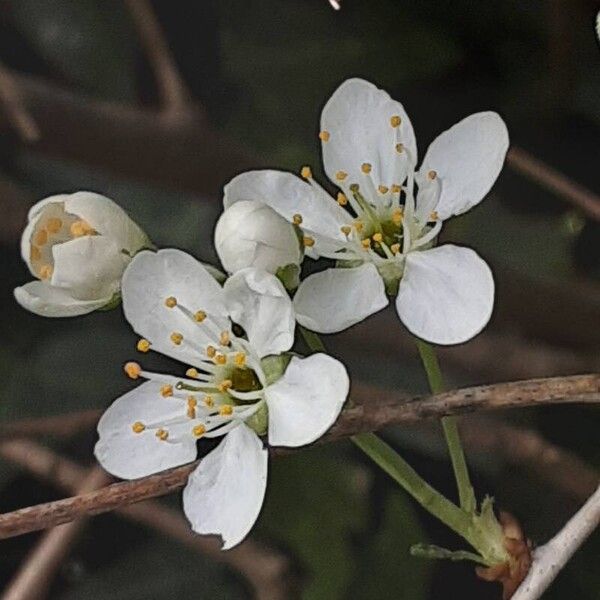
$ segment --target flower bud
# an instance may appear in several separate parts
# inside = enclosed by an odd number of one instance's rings
[[[274,274],[281,268],[291,264],[299,265],[302,259],[300,244],[294,226],[265,204],[253,201],[238,201],[223,212],[216,225],[215,234],[215,247],[223,266],[227,272],[234,273],[246,267],[255,267]]]
[[[43,199],[31,208],[21,242],[21,254],[30,271],[38,279],[13,290],[16,300],[25,308],[39,315],[51,317],[76,316],[109,306],[119,293],[122,273],[134,255],[143,248],[151,246],[151,242],[145,234],[115,202],[101,195],[90,192],[77,192],[72,194],[62,194]]]

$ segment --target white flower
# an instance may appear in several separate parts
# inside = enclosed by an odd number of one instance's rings
[[[323,334],[341,331],[387,306],[388,295],[396,295],[396,309],[401,320],[414,335],[437,344],[453,344],[467,341],[487,324],[493,308],[494,282],[489,266],[472,250],[448,244],[433,248],[444,220],[468,211],[485,197],[501,170],[508,146],[508,132],[502,119],[494,112],[473,113],[433,140],[417,173],[417,148],[412,126],[401,104],[391,99],[387,93],[358,78],[345,81],[328,101],[321,115],[321,137],[325,172],[340,190],[336,201],[316,183],[308,166],[301,171],[305,182],[290,173],[270,170],[247,172],[235,177],[225,188],[225,209],[244,199],[267,203],[289,221],[300,218],[305,242],[312,254],[337,260],[337,267],[311,275],[300,285],[294,300],[298,323]]]
[[[81,315],[103,307],[110,303],[119,291],[122,273],[134,254],[151,243],[145,234],[118,205],[108,198],[92,192],[78,192],[49,197],[35,204],[29,212],[27,225],[21,238],[21,253],[32,274],[38,279],[14,290],[15,299],[25,308],[39,315],[51,317],[61,317]]]
[[[127,479],[137,478],[192,461],[196,456],[196,439],[226,436],[219,446],[204,457],[189,479],[184,492],[184,510],[196,533],[222,535],[225,550],[239,543],[248,533],[260,512],[266,487],[268,453],[256,432],[268,434],[269,445],[298,446],[314,442],[333,424],[349,392],[349,379],[343,364],[325,354],[315,354],[307,358],[292,357],[286,368],[273,369],[273,364],[283,364],[284,356],[277,356],[291,348],[294,340],[294,310],[286,291],[274,275],[252,268],[240,270],[221,287],[200,263],[186,253],[168,248],[157,253],[145,251],[137,255],[125,272],[122,288],[124,313],[136,332],[144,337],[137,345],[142,352],[152,348],[191,366],[184,377],[145,372],[135,363],[127,363],[126,370],[133,378],[142,377],[149,380],[115,401],[98,423],[99,440],[94,451],[102,466],[113,475]],[[234,334],[233,322],[243,328],[245,337]]]
[[[268,206],[259,202],[241,200],[224,212],[218,220],[215,231],[215,248],[226,271],[232,273],[247,267],[255,267],[273,273],[288,265],[299,265],[303,259],[299,240],[293,225]]]

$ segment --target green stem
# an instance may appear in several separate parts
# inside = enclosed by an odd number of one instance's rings
[[[456,417],[442,417],[442,424],[457,484],[461,508],[468,513],[474,513],[476,509],[476,501],[474,491],[470,479],[467,465],[461,442]],[[417,338],[416,343],[427,375],[431,392],[435,394],[445,391],[443,378],[437,357],[434,348],[429,344]]]
[[[303,327],[304,326],[299,326],[299,329],[303,338],[310,350],[314,352],[326,352],[326,349],[323,343],[318,334]]]

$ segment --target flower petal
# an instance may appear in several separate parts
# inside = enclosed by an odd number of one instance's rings
[[[125,249],[132,255],[141,249],[150,245],[150,241],[144,232],[128,215],[121,207],[109,198],[93,192],[81,191],[66,196],[64,200],[66,212],[76,215],[88,222],[98,233],[115,241],[120,249]]]
[[[491,317],[494,301],[494,281],[491,271],[486,262],[471,249],[447,244],[427,251],[417,251],[409,253],[406,260],[405,272],[400,284],[396,305],[400,319],[413,334],[427,341],[445,345],[462,343],[477,335],[485,326]]]
[[[73,297],[68,290],[53,287],[49,283],[35,280],[15,289],[14,294],[15,298],[22,307],[35,314],[46,317],[66,317],[77,316],[89,313],[108,304],[112,296],[91,300],[80,300]]]
[[[468,116],[437,137],[429,147],[420,169],[418,179],[423,179],[431,170],[435,171],[441,183],[441,193],[435,209],[442,220],[465,212],[481,201],[490,190],[502,168],[509,143],[508,131],[502,118],[496,112],[480,112]]]
[[[294,340],[295,318],[292,303],[284,287],[274,275],[257,269],[249,268],[237,272],[227,280],[224,286],[226,305],[232,320],[242,326],[246,332],[249,342],[260,358],[272,354],[277,354],[288,350],[292,347]]]
[[[321,118],[321,129],[328,134],[328,139],[322,143],[324,168],[331,181],[337,185],[336,173],[341,171],[348,174],[346,183],[362,184],[365,176],[361,169],[362,163],[369,163],[372,168],[371,173],[375,186],[382,185],[402,184],[406,176],[409,163],[414,166],[417,159],[417,147],[412,125],[402,105],[390,97],[385,91],[362,79],[350,79],[341,84],[325,105]],[[392,126],[392,119],[400,118],[400,123],[397,127]],[[403,144],[403,154],[396,150],[397,144]]]
[[[281,267],[291,264],[300,265],[302,258],[299,240],[293,225],[274,210],[262,202],[250,201],[238,201],[223,212],[217,223],[215,230],[215,248],[226,271],[233,273],[247,267],[254,267],[274,273]]]
[[[325,354],[320,353],[301,359],[296,357],[292,358],[282,378],[264,390],[269,410],[268,431],[269,444],[274,445],[295,447],[311,443],[320,437],[330,428],[337,418],[348,395],[350,383],[346,369],[341,362]]]
[[[165,249],[158,252],[143,251],[137,254],[125,271],[122,282],[123,309],[127,319],[137,333],[151,342],[154,350],[173,357],[191,365],[197,365],[206,345],[218,345],[218,332],[229,328],[230,324],[227,315],[223,290],[208,271],[194,258],[187,253],[174,249]],[[182,308],[194,312],[201,310],[209,316],[206,322],[198,323],[184,313]],[[182,334],[183,342],[179,345],[173,344],[169,336],[175,332]],[[178,305],[174,308],[167,308],[165,300],[172,296],[176,298]],[[209,320],[214,327],[209,327]]]
[[[160,393],[160,382],[146,382],[115,400],[103,415],[97,426],[99,438],[94,451],[96,458],[105,470],[115,476],[124,479],[134,479],[152,474],[190,462],[196,458],[196,441],[192,434],[181,436],[176,440],[162,441],[156,437],[155,432],[148,429],[136,434],[131,428],[136,421],[145,424],[165,421],[185,413],[185,404],[181,399],[163,398]]]
[[[85,300],[91,300],[101,297],[111,296],[119,290],[123,272],[130,260],[110,238],[95,235],[80,237],[61,244],[55,244],[52,248],[52,253],[54,260],[54,269],[51,280],[53,286],[69,289],[75,297]]]
[[[223,538],[223,550],[229,549],[242,541],[252,528],[260,512],[263,502],[267,479],[268,453],[258,436],[246,425],[242,424],[228,433],[218,447],[209,453],[190,476],[183,493],[183,503],[184,511],[194,531],[201,534],[218,534]]]
[[[298,323],[311,330],[323,333],[332,333],[341,331],[361,321],[387,306],[388,302],[383,281],[376,268],[371,262],[354,268],[332,268],[309,276],[300,285],[294,299],[294,307]]]
[[[302,229],[319,237],[336,242],[335,247],[341,247],[347,242],[340,228],[349,223],[352,219],[348,212],[341,208],[334,199],[327,194],[319,191],[292,173],[274,170],[257,170],[243,173],[232,179],[224,188],[224,205],[226,209],[236,202],[246,200],[262,202],[272,208],[291,223],[295,214],[302,215]],[[314,248],[318,249],[318,240]]]

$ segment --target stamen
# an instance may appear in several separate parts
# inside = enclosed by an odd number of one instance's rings
[[[32,245],[31,244],[30,251],[30,258],[33,262],[34,261],[40,260],[41,256],[41,252],[40,251],[36,246]]]
[[[294,214],[293,217],[293,223],[296,225],[301,225],[303,221],[302,216],[299,214]]]
[[[367,174],[371,173],[372,167],[373,166],[369,163],[363,163],[361,166],[361,171],[366,174]]]
[[[54,270],[52,265],[42,265],[39,270],[39,275],[41,279],[48,279],[52,277],[53,271]]]
[[[227,379],[220,382],[222,383],[219,384],[217,389],[222,393],[224,393],[229,389],[231,388],[233,384],[231,380]]]
[[[48,234],[46,230],[44,229],[40,229],[35,234],[33,239],[34,243],[38,246],[43,246],[47,243],[48,239]]]
[[[227,361],[227,357],[223,354],[217,354],[214,358],[214,362],[219,365],[225,365]]]
[[[315,243],[315,239],[309,236],[304,236],[303,239],[303,243],[305,247],[313,247]]]
[[[189,396],[187,400],[187,413],[188,418],[193,419],[197,418],[196,417],[196,411],[197,401],[195,397],[193,396]]]
[[[142,371],[141,367],[138,363],[134,362],[129,362],[124,365],[124,370],[128,377],[134,380],[138,378]]]
[[[390,248],[391,252],[395,255],[397,255],[400,251],[400,245],[399,243],[395,243],[390,246]]]
[[[432,221],[437,221],[438,219],[438,213],[437,211],[433,211],[430,213],[429,220]]]
[[[213,397],[209,395],[205,395],[203,400],[204,404],[208,407],[213,407],[214,405],[214,401]]]
[[[401,192],[402,188],[403,187],[397,184],[393,184],[391,187],[391,189],[392,193],[396,193],[398,194]]]
[[[389,190],[388,186],[380,185],[378,187],[379,194],[380,193],[383,195],[387,194]]]
[[[160,393],[162,397],[166,398],[167,397],[173,396],[173,386],[169,384],[165,385],[163,385],[160,389]]]
[[[49,218],[46,223],[46,229],[47,229],[49,233],[55,234],[59,232],[62,227],[63,223],[61,219],[54,217],[53,218]]]
[[[318,136],[321,141],[325,142],[329,141],[330,137],[330,133],[328,131],[324,130],[320,132]]]
[[[378,233],[380,232],[373,234],[372,239],[375,242],[380,243],[383,241],[383,237],[382,233]]]
[[[348,204],[348,198],[341,192],[340,191],[337,195],[337,201],[340,206],[344,206]]]
[[[400,154],[404,152],[404,145],[401,143],[397,143],[395,146],[395,148],[396,152]]]
[[[209,358],[213,358],[216,354],[216,348],[213,346],[209,345],[206,350],[206,353]]]
[[[403,213],[402,209],[396,209],[392,214],[392,222],[396,225],[400,225],[403,221]]]
[[[83,220],[79,220],[71,224],[70,228],[70,232],[73,237],[81,237],[87,235],[91,235],[95,233],[95,231],[87,222]]]
[[[434,170],[430,170],[427,175],[430,180],[435,180],[437,176],[437,172]]]
[[[336,172],[335,177],[337,181],[343,181],[347,178],[348,174],[346,172],[339,170],[341,171]]]
[[[160,428],[156,431],[155,435],[158,439],[162,441],[166,441],[168,439],[169,435],[168,431],[162,428]]]
[[[361,242],[362,247],[367,250],[370,248],[371,244],[371,240],[368,238],[364,239]]]
[[[199,373],[197,369],[192,367],[192,368],[187,369],[186,374],[186,376],[192,378],[192,379],[196,379],[199,377]]]
[[[393,115],[390,119],[390,125],[394,128],[396,128],[400,126],[401,122],[401,117],[397,115]]]
[[[201,437],[205,432],[206,434],[206,429],[205,425],[201,424],[197,424],[199,425],[194,426],[192,430],[193,435],[196,437]]]
[[[363,222],[356,220],[353,225],[358,233],[359,233],[363,230],[364,226]]]
[[[303,166],[301,170],[301,175],[303,178],[307,180],[312,179],[312,172],[310,167],[306,166]]]
[[[200,310],[195,313],[194,314],[194,319],[196,322],[201,323],[207,318],[207,315],[205,311]]]
[[[349,236],[352,230],[350,226],[342,226],[341,229],[342,233],[346,236]]]
[[[146,429],[145,425],[142,422],[138,421],[134,423],[133,422],[132,428],[133,432],[137,434],[141,433]]]
[[[136,346],[137,350],[143,353],[144,353],[148,352],[151,346],[150,342],[146,339],[143,338],[138,341]]]
[[[242,367],[245,365],[246,361],[246,354],[243,352],[239,352],[235,355],[234,360],[235,366]]]
[[[220,335],[220,344],[223,346],[228,346],[230,343],[230,335],[228,331],[222,331]]]
[[[165,299],[165,306],[169,308],[173,308],[177,306],[177,300],[174,296],[170,296]]]
[[[229,416],[233,414],[233,408],[230,404],[226,404],[219,407],[219,415],[224,416]]]
[[[183,339],[183,335],[182,334],[177,332],[173,332],[170,336],[172,343],[178,346],[182,344]]]

